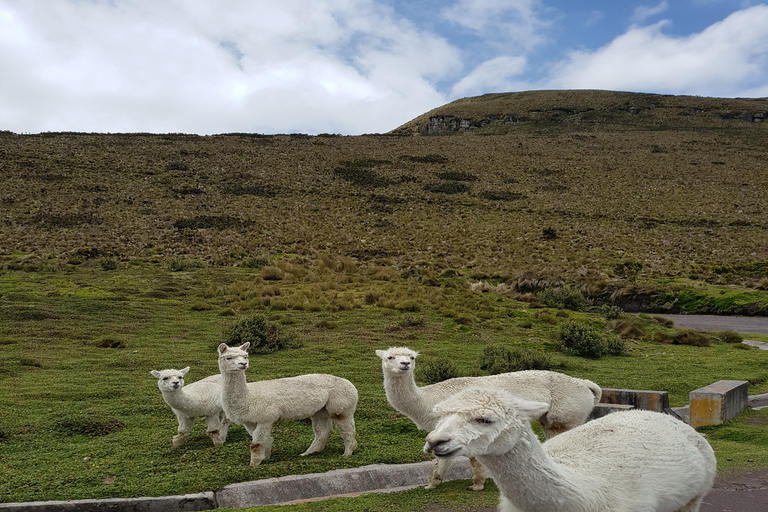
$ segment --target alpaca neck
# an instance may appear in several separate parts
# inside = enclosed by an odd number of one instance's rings
[[[431,408],[431,404],[425,404],[423,394],[420,389],[416,386],[413,371],[403,372],[396,374],[384,371],[384,385],[387,398],[389,402],[394,408],[414,421],[419,429],[425,430],[433,427]]]
[[[570,512],[594,510],[582,489],[586,484],[571,470],[551,460],[543,449],[541,444],[533,431],[529,431],[527,436],[523,436],[510,451],[499,455],[480,455],[475,458],[486,467],[505,498],[522,511],[534,510],[544,512]]]
[[[182,388],[176,390],[162,391],[162,395],[166,403],[170,406],[176,408],[187,408],[192,404],[192,400],[189,395]]]
[[[247,403],[248,391],[245,372],[244,370],[241,371],[234,371],[222,372],[221,385],[221,398],[222,408],[227,415],[233,418],[237,415],[234,414],[238,404]]]

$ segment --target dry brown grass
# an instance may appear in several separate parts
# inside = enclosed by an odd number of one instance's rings
[[[511,282],[531,272],[536,277],[596,283],[613,277],[624,261],[639,265],[641,275],[687,274],[693,265],[744,264],[767,259],[768,235],[768,175],[765,170],[767,124],[720,118],[723,112],[742,111],[748,101],[581,92],[555,96],[526,94],[465,99],[454,107],[469,116],[528,111],[529,122],[508,124],[498,121],[472,133],[438,137],[378,135],[352,137],[285,135],[278,136],[232,135],[210,136],[128,134],[0,134],[2,189],[0,196],[0,255],[7,261],[33,260],[68,261],[85,247],[126,260],[164,261],[178,255],[218,265],[234,265],[249,257],[287,253],[302,256],[337,255],[326,267],[353,268],[356,260],[403,269],[428,269],[433,273],[470,268],[473,279],[495,278]],[[450,194],[439,192],[445,183],[460,183],[468,190]],[[289,274],[290,268],[263,271]],[[752,109],[768,104],[751,102]]]

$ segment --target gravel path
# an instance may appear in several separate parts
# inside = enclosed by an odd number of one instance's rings
[[[722,316],[714,315],[689,315],[667,314],[657,314],[654,316],[659,316],[673,320],[676,327],[697,329],[705,331],[734,331],[744,333],[753,333],[768,334],[768,317],[762,317]]]

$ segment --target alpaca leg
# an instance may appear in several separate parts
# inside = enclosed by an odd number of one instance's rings
[[[430,477],[429,483],[424,489],[430,489],[435,488],[441,484],[446,473],[450,467],[452,462],[451,459],[443,458],[437,458],[431,472]]]
[[[206,417],[207,430],[206,433],[212,441],[215,446],[222,446],[226,437],[222,438],[222,429],[224,428],[221,422],[220,415],[215,416],[210,416]]]
[[[335,425],[338,429],[343,441],[345,449],[343,456],[350,456],[358,446],[356,438],[356,433],[354,417],[352,415],[342,414],[336,414],[332,416],[332,418]]]
[[[220,414],[220,422],[221,426],[220,431],[220,437],[222,444],[225,442],[228,434],[228,430],[230,425],[230,421],[222,411]]]
[[[333,425],[326,409],[324,408],[315,413],[311,418],[314,435],[313,441],[309,448],[304,453],[300,454],[303,456],[320,451],[324,449],[332,432]]]
[[[181,414],[177,414],[178,426],[177,433],[172,439],[172,447],[178,447],[184,444],[186,438],[190,433],[193,421],[194,419]]]
[[[269,458],[271,454],[272,437],[271,432],[272,424],[259,424],[252,429],[252,441],[250,447],[251,458],[250,459],[250,465],[253,466],[259,465],[262,461]]]
[[[472,472],[472,479],[473,485],[467,488],[468,490],[477,491],[483,490],[486,478],[484,468],[474,457],[470,457],[469,460],[471,466]]]
[[[681,508],[680,508],[678,512],[699,512],[702,503],[704,498],[703,496],[699,496],[691,500],[691,501]]]

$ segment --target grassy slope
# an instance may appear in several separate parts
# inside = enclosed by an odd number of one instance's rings
[[[467,280],[547,276],[596,287],[617,281],[642,291],[648,278],[675,292],[681,281],[660,277],[696,274],[720,284],[683,283],[725,300],[745,292],[734,284],[755,284],[761,274],[737,270],[766,259],[764,144],[767,125],[719,118],[721,112],[765,109],[762,102],[667,97],[627,96],[617,93],[568,93],[568,104],[527,93],[460,101],[443,112],[479,120],[489,113],[532,118],[519,124],[492,123],[468,133],[442,137],[376,135],[363,137],[126,135],[80,134],[0,135],[0,253],[5,269],[0,272],[0,477],[0,501],[175,494],[200,491],[243,480],[375,463],[423,460],[423,435],[386,405],[374,349],[406,344],[423,352],[423,361],[450,355],[464,373],[478,373],[478,358],[486,344],[501,342],[550,351],[557,326],[538,319],[526,303],[466,289]],[[247,438],[237,426],[223,450],[213,450],[199,423],[190,443],[178,451],[169,446],[176,425],[148,370],[191,365],[190,381],[216,371],[214,349],[228,324],[255,311],[265,311],[306,340],[303,348],[255,358],[250,378],[270,378],[322,370],[350,378],[360,389],[360,451],[345,460],[337,435],[325,453],[300,459],[312,433],[306,421],[278,425],[272,461],[255,469],[247,468]],[[751,392],[766,392],[765,353],[721,344],[700,348],[631,341],[629,356],[590,361],[558,356],[569,374],[589,378],[604,386],[668,390],[674,406],[685,403],[689,391],[718,379],[751,380]],[[707,431],[725,469],[768,464],[764,411]],[[233,266],[248,258],[283,254],[273,273]],[[616,273],[617,263],[641,262],[637,278]],[[120,261],[117,271],[101,270],[99,259],[114,253]],[[204,262],[209,267],[171,273],[166,265]],[[626,108],[642,100],[641,110],[633,116]],[[752,301],[765,301],[763,293],[752,289]],[[459,182],[468,190],[447,195]]]

